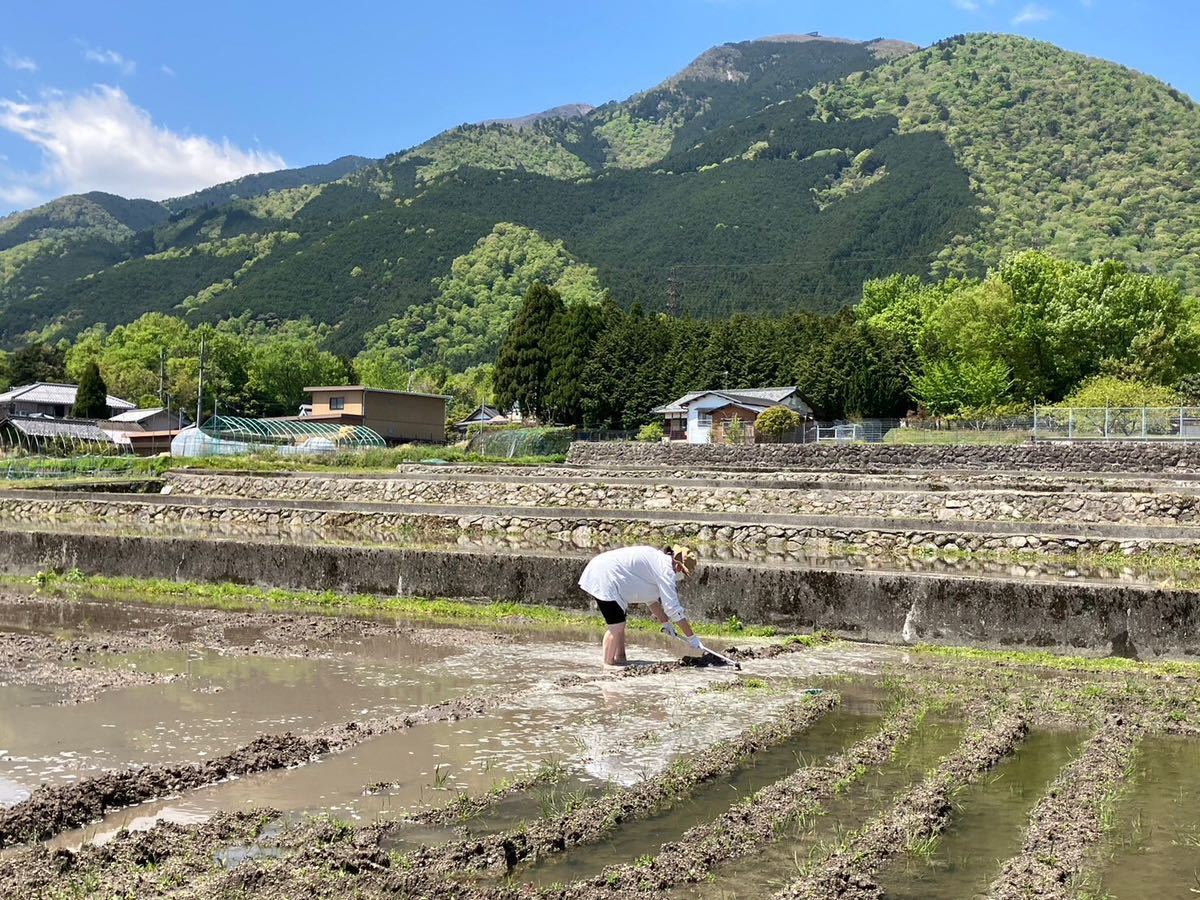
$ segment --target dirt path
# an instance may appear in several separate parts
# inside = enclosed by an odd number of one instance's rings
[[[1024,846],[1020,854],[1007,862],[988,895],[991,900],[1021,900],[1032,897],[1066,900],[1077,896],[1078,879],[1083,872],[1089,853],[1103,838],[1105,810],[1116,792],[1121,788],[1142,732],[1140,728],[1121,716],[1112,716],[1086,745],[1076,761],[1064,769],[1032,812]]]

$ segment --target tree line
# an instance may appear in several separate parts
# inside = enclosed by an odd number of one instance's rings
[[[981,279],[950,278],[932,283],[901,275],[867,281],[858,305],[831,316],[808,313],[701,320],[645,314],[638,305],[624,312],[609,300],[601,305],[566,305],[556,291],[538,283],[530,289],[501,347],[494,373],[495,397],[502,409],[514,404],[546,421],[632,430],[654,419],[649,411],[691,390],[796,385],[822,418],[955,414],[977,416],[1025,410],[1035,403],[1127,403],[1200,402],[1200,305],[1171,280],[1135,272],[1120,262],[1074,263],[1035,250],[1014,254]]]
[[[926,281],[905,274],[867,281],[858,304],[831,316],[808,312],[701,319],[646,312],[637,302],[625,310],[606,294],[583,301],[537,280],[528,288],[492,362],[457,370],[444,361],[422,364],[399,347],[369,347],[350,360],[328,350],[332,328],[309,321],[262,321],[246,315],[196,327],[177,317],[152,312],[125,326],[89,328],[72,341],[34,342],[7,355],[0,370],[0,387],[48,380],[79,383],[94,364],[108,392],[145,406],[168,403],[191,413],[196,409],[201,342],[205,349],[203,415],[218,411],[254,416],[295,415],[308,385],[359,382],[378,387],[449,394],[449,424],[463,419],[481,402],[520,409],[546,422],[630,430],[655,420],[650,410],[692,390],[796,385],[823,419],[928,414],[988,415],[1066,400],[1082,405],[1200,404],[1200,306],[1177,282],[1136,272],[1118,262],[1073,263],[1033,250],[1010,256],[983,278]]]

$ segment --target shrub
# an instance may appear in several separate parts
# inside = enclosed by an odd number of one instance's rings
[[[764,411],[757,419],[755,425],[756,432],[775,438],[794,432],[802,427],[803,420],[800,414],[789,408],[782,406],[775,406]]]
[[[725,429],[726,443],[733,445],[739,445],[744,442],[746,430],[743,420],[739,417],[735,415],[729,421]]]
[[[1113,376],[1096,376],[1083,381],[1072,395],[1064,399],[1062,406],[1087,407],[1170,407],[1178,404],[1179,396],[1175,390],[1164,386],[1131,379],[1125,379]]]
[[[665,432],[662,423],[658,422],[651,422],[641,427],[637,435],[637,441],[644,442],[660,442],[665,438]]]

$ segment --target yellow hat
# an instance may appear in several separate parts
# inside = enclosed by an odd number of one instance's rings
[[[684,571],[685,575],[690,576],[694,573],[698,563],[698,555],[695,549],[682,545],[674,545],[672,548],[672,555],[674,560],[680,564]]]

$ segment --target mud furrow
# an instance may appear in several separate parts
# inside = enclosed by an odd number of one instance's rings
[[[562,769],[542,769],[528,776],[521,777],[500,785],[483,794],[460,793],[454,799],[441,805],[415,811],[405,816],[405,821],[428,826],[448,826],[459,825],[493,810],[504,801],[519,794],[531,791],[538,786],[550,783],[562,776]],[[367,789],[377,787],[391,787],[387,782]]]
[[[44,786],[36,790],[29,798],[0,812],[0,848],[26,842],[45,839],[96,820],[111,811],[235,777],[302,764],[319,755],[348,748],[371,737],[402,730],[421,724],[456,720],[481,714],[498,703],[493,697],[471,697],[447,701],[405,714],[326,728],[309,735],[265,735],[232,752],[200,763],[144,766],[105,773],[65,785]]]
[[[821,765],[804,766],[791,775],[765,787],[712,820],[691,828],[676,842],[664,844],[657,855],[645,865],[612,865],[594,879],[578,882],[550,895],[565,900],[600,900],[658,895],[677,885],[705,880],[713,867],[750,853],[776,837],[783,824],[813,813],[840,788],[873,767],[880,766],[890,759],[901,740],[913,731],[924,715],[925,706],[910,702],[891,715],[877,732]]]
[[[424,847],[405,856],[401,871],[394,872],[388,888],[408,894],[434,896],[443,876],[450,873],[507,871],[523,861],[600,839],[620,825],[661,808],[673,798],[685,794],[699,784],[730,773],[751,756],[811,727],[817,720],[841,701],[837,694],[827,693],[808,697],[788,706],[782,715],[771,722],[714,745],[675,763],[658,776],[585,802],[561,816],[536,820],[509,832],[432,847]]]
[[[882,898],[882,891],[875,882],[874,875],[888,859],[917,842],[939,834],[947,825],[953,814],[952,796],[960,787],[974,782],[1008,755],[1027,734],[1028,725],[1025,713],[1003,709],[986,725],[973,729],[954,752],[945,758],[920,784],[901,795],[891,810],[875,818],[809,873],[775,895],[776,900],[824,900],[838,898]]]
[[[1022,852],[1007,862],[988,895],[991,900],[1021,900],[1029,897],[1066,899],[1076,897],[1076,886],[1090,851],[1102,837],[1104,808],[1124,780],[1142,732],[1140,726],[1114,714],[1088,742],[1078,759],[1062,771],[1030,815],[1030,822]]]

